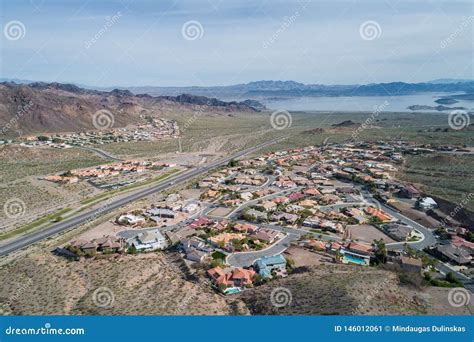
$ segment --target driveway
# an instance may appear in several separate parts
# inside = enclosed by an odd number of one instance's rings
[[[237,267],[246,267],[250,266],[258,259],[267,256],[272,256],[280,254],[286,250],[290,246],[291,242],[299,239],[299,235],[296,235],[291,233],[286,236],[271,246],[263,250],[258,251],[233,253],[229,255],[226,259],[226,263],[232,266]]]

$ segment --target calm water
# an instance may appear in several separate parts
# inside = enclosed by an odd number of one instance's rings
[[[380,111],[397,112],[413,112],[406,107],[413,105],[420,105],[437,106],[436,100],[441,96],[446,94],[437,95],[431,94],[422,94],[424,95],[388,96],[328,97],[308,97],[281,99],[271,99],[259,100],[270,109],[275,110],[306,111],[373,111],[378,107]],[[452,105],[444,105],[448,107],[464,107],[470,110],[474,109],[474,101],[460,101]],[[426,112],[432,112],[435,110],[422,110]],[[449,114],[449,111],[442,111]]]

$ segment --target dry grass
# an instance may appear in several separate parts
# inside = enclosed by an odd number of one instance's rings
[[[19,260],[8,266],[4,266],[0,271],[2,282],[0,292],[3,314],[26,315],[169,315],[229,314],[229,310],[223,298],[214,293],[210,288],[185,280],[178,266],[163,253],[155,253],[139,255],[111,256],[97,260],[84,259],[78,262],[70,262],[44,252]],[[106,307],[97,306],[94,301],[94,291],[104,286],[113,293],[113,301]]]
[[[240,298],[247,304],[252,315],[414,315],[426,313],[427,308],[412,295],[419,292],[399,285],[397,274],[376,268],[369,268],[345,265],[321,265],[304,268],[305,272],[291,275],[287,278],[274,281],[243,293]],[[280,287],[290,291],[292,300],[288,305],[281,307],[274,306],[270,300],[272,291]],[[453,309],[445,306],[445,314]]]

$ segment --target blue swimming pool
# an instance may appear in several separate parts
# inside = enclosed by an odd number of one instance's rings
[[[346,263],[351,263],[361,265],[365,265],[363,266],[370,264],[364,259],[355,257],[355,256],[344,254],[343,258],[343,262]]]
[[[241,292],[241,289],[236,287],[231,287],[233,288],[229,288],[225,290],[225,294],[233,294]]]

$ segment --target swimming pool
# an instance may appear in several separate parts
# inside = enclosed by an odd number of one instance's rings
[[[370,264],[364,259],[358,258],[354,256],[346,254],[344,254],[343,258],[343,262],[346,263],[351,263],[361,265],[365,265],[363,266]]]
[[[225,290],[225,294],[233,294],[238,293],[242,291],[241,289],[236,287],[231,287],[233,288],[229,288]]]

